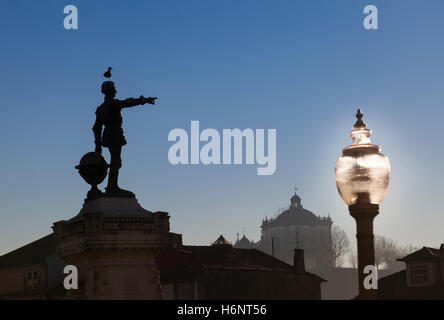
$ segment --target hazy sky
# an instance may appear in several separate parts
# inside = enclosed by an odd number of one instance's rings
[[[375,232],[405,244],[438,247],[444,240],[444,176],[443,159],[444,79],[444,4],[443,0],[401,1],[313,0],[265,1],[252,0],[185,1],[1,1],[0,6],[0,153],[0,255],[51,232],[52,222],[70,218],[78,213],[89,188],[74,168],[83,154],[93,150],[94,111],[103,99],[100,89],[103,71],[111,64],[118,97],[158,96],[158,107],[145,106],[124,110],[124,128],[129,143],[124,148],[120,185],[134,192],[145,209],[170,211],[171,231],[182,233],[185,244],[209,244],[221,234],[234,241],[238,232],[258,241],[262,219],[287,205],[296,185],[304,207],[319,215],[330,214],[335,224],[346,230],[354,244],[355,224],[337,192],[334,179],[334,165],[343,148],[351,142],[348,134],[354,123],[357,107],[364,108],[364,119],[373,131],[372,139],[390,159],[392,170],[390,187],[375,223]],[[176,127],[190,131],[191,120],[199,120],[201,128],[277,129],[277,169],[273,176],[257,176],[256,165],[174,166],[168,162],[168,132]],[[369,31],[362,28],[365,4],[375,4],[379,10],[379,31]],[[63,28],[63,6],[76,4],[79,11],[79,29],[68,31]]]

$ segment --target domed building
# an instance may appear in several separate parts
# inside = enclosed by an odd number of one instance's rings
[[[241,239],[238,238],[236,242],[235,241],[235,246],[236,248],[245,249],[251,249],[255,248],[255,244],[254,241],[250,240],[246,238],[245,233]]]
[[[283,261],[291,264],[293,260],[294,249],[304,249],[305,255],[305,261],[307,270],[313,272],[319,272],[325,270],[333,265],[332,238],[331,233],[332,221],[330,217],[323,217],[317,216],[307,209],[303,208],[301,199],[296,193],[291,197],[289,208],[283,211],[277,216],[271,219],[265,218],[262,222],[261,228],[262,232],[260,241],[255,244],[254,247]]]

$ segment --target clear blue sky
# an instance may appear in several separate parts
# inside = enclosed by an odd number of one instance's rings
[[[375,231],[404,244],[439,246],[443,241],[444,214],[442,198],[444,194],[443,142],[444,94],[444,2],[440,0],[412,1],[303,0],[295,1],[222,0],[213,1],[1,1],[0,6],[0,153],[0,255],[51,232],[51,223],[77,215],[88,188],[74,168],[83,154],[93,150],[92,128],[95,108],[102,102],[100,87],[106,67],[113,66],[118,98],[143,95],[159,97],[157,108],[145,107],[124,110],[124,127],[129,143],[124,148],[120,185],[134,192],[145,209],[170,211],[172,231],[182,233],[186,244],[209,244],[221,234],[232,240],[245,229],[247,237],[259,240],[261,218],[273,215],[279,207],[287,206],[294,186],[298,186],[304,207],[320,215],[328,215],[354,239],[355,225],[337,192],[334,180],[334,165],[343,148],[350,143],[349,134],[357,107],[364,108],[365,119],[373,132],[373,142],[382,146],[392,165],[391,184],[375,223]],[[168,132],[176,127],[189,130],[190,120],[199,120],[202,128],[277,128],[277,170],[273,176],[256,176],[256,166],[172,166],[168,161]],[[79,8],[79,31],[66,31],[63,27],[63,6],[74,3]],[[379,31],[368,31],[362,27],[365,4],[376,4],[379,10]]]

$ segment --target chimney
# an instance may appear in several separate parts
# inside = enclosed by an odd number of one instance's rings
[[[299,273],[304,273],[305,271],[304,249],[294,249],[294,261],[293,265],[296,272]]]

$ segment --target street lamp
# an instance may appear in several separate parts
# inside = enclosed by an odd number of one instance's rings
[[[360,108],[356,114],[357,120],[350,134],[353,141],[351,145],[343,149],[343,155],[336,161],[335,174],[336,183],[339,193],[344,201],[349,207],[350,215],[356,220],[357,228],[357,234],[359,285],[359,299],[377,299],[377,291],[373,289],[365,289],[364,284],[364,267],[368,265],[375,265],[374,241],[373,228],[373,220],[379,211],[379,205],[388,190],[390,166],[388,158],[380,152],[380,146],[373,145],[370,140],[371,131],[367,128],[366,124],[362,119],[363,114]]]

